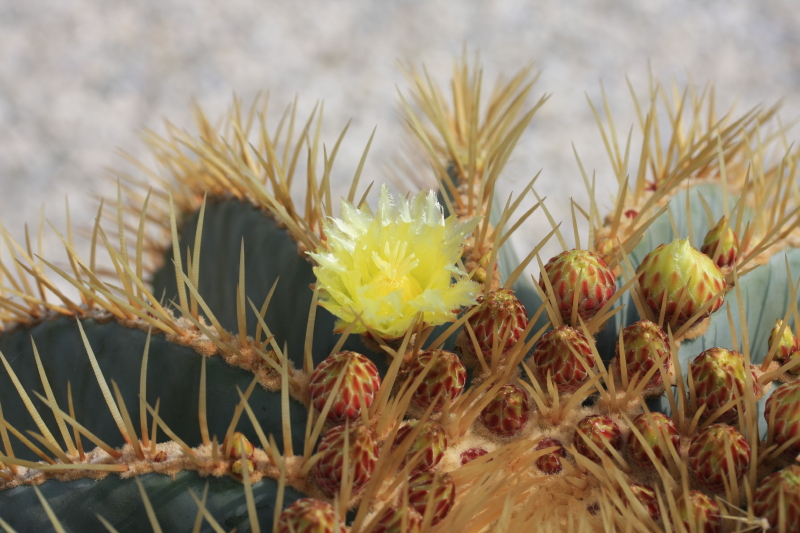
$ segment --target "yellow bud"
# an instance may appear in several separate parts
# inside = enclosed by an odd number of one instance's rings
[[[231,467],[231,471],[234,475],[238,477],[242,477],[243,471],[243,463],[241,459],[234,461]],[[247,467],[248,473],[251,474],[254,472],[255,467],[254,462],[249,459],[245,459]]]
[[[242,456],[243,451],[245,456],[249,459],[253,458],[254,448],[252,443],[240,432],[235,432],[233,435],[230,450],[230,457],[233,459],[240,459]]]

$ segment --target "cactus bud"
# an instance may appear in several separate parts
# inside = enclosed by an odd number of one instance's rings
[[[769,532],[790,531],[797,531],[800,527],[800,465],[793,464],[762,479],[755,491],[753,499],[753,511],[755,515],[767,519],[770,526]],[[781,515],[783,519],[783,527],[781,527]]]
[[[353,489],[352,493],[356,494],[367,484],[376,464],[379,451],[377,441],[372,431],[362,426],[349,427],[345,426],[337,426],[326,433],[320,442],[317,450],[322,456],[314,466],[314,476],[318,484],[325,494],[332,497],[339,492],[344,474],[343,470],[344,462],[345,438],[347,438],[348,456],[348,461],[351,471],[347,477],[352,480]]]
[[[689,469],[703,488],[711,492],[722,492],[724,488],[724,480],[730,480],[732,472],[733,479],[740,480],[749,467],[751,458],[750,448],[745,438],[733,427],[723,424],[712,424],[695,435],[691,442],[689,452]],[[733,460],[732,464],[728,464],[727,455],[729,449]]]
[[[562,326],[545,334],[538,342],[529,360],[529,365],[533,368],[537,378],[544,388],[546,386],[548,373],[559,393],[573,393],[591,378],[584,364],[594,369],[595,363],[591,348],[585,336],[579,330],[566,326]],[[575,354],[579,354],[583,358],[583,364]]]
[[[705,410],[701,418],[706,419],[723,407],[735,397],[743,399],[738,406],[733,407],[720,416],[717,421],[732,424],[738,420],[739,412],[744,409],[745,371],[745,365],[743,356],[735,351],[715,347],[704,351],[692,361],[689,367],[699,406],[705,405]],[[759,390],[754,367],[750,364],[754,394],[757,394]]]
[[[486,450],[479,448],[471,448],[466,450],[460,454],[461,465],[463,466],[471,461],[488,453]]]
[[[778,336],[783,325],[783,320],[777,319],[768,339],[768,350],[772,349],[773,345],[777,342],[778,346],[775,353],[775,359],[782,365],[787,363],[794,357],[800,357],[800,355],[793,355],[800,350],[800,345],[797,338],[793,334],[791,328],[787,325],[784,329],[783,334],[779,339]],[[800,366],[796,366],[789,370],[789,374],[800,375]]]
[[[656,316],[660,316],[664,295],[666,294],[665,322],[670,324],[675,317],[677,327],[684,324],[707,302],[714,301],[697,319],[701,320],[719,309],[723,302],[723,295],[714,296],[725,288],[725,279],[718,267],[709,257],[692,247],[687,239],[676,239],[672,243],[660,245],[646,256],[636,271],[646,302]]]
[[[344,524],[333,507],[327,503],[313,498],[304,498],[296,501],[282,512],[278,521],[277,533],[347,533]]]
[[[535,448],[536,451],[556,446],[559,448],[539,457],[536,461],[537,467],[546,474],[551,475],[559,473],[562,469],[561,460],[566,457],[566,453],[560,441],[550,437],[545,437],[539,441]]]
[[[650,369],[662,360],[665,370],[669,369],[671,356],[669,340],[664,330],[654,323],[646,320],[641,320],[623,329],[622,335],[625,354],[625,369],[629,381],[638,373],[638,380],[643,379]],[[647,387],[656,387],[663,384],[662,372],[658,369],[649,380]],[[618,372],[622,372],[619,350],[619,343],[615,343],[616,349],[616,357],[615,361]]]
[[[345,374],[327,416],[328,420],[335,424],[342,424],[348,421],[357,422],[360,418],[361,409],[369,408],[380,386],[381,380],[376,366],[366,357],[358,353],[350,351],[343,351],[329,356],[317,366],[310,378],[309,391],[314,406],[318,411],[322,411],[333,389],[340,374]],[[362,392],[365,405],[361,405],[362,393]]]
[[[720,267],[732,267],[737,258],[739,250],[739,241],[737,236],[729,225],[727,225],[727,220],[724,215],[719,221],[717,225],[706,234],[701,250],[701,252],[713,260],[715,255],[717,255],[716,264]]]
[[[247,470],[250,475],[254,472],[255,466],[253,461],[249,459],[241,460],[243,459],[238,459],[232,463],[231,468],[231,473],[240,479],[243,475],[244,470],[244,466],[246,463]]]
[[[675,450],[679,450],[680,437],[677,428],[672,420],[664,414],[657,412],[651,413],[652,425],[646,414],[641,414],[633,419],[632,424],[641,434],[644,442],[631,433],[628,442],[628,448],[635,462],[644,468],[653,468],[652,460],[646,450],[650,449],[661,464],[667,466],[667,458],[671,453],[668,447],[670,442]]]
[[[638,483],[629,484],[629,488],[635,498],[642,506],[652,520],[656,522],[660,519],[660,511],[657,497],[655,492],[650,486]],[[622,499],[627,507],[630,503],[629,499],[625,493],[621,493]]]
[[[413,472],[421,470],[428,470],[436,467],[442,459],[447,448],[448,443],[445,431],[440,424],[430,421],[426,421],[413,443],[406,454],[406,461],[410,459],[421,451],[423,452],[416,467],[414,468]],[[415,420],[403,425],[398,431],[394,441],[394,448],[400,446],[406,438],[409,438],[412,432],[419,422]]]
[[[502,354],[506,353],[518,342],[528,323],[526,309],[510,289],[499,289],[477,297],[477,306],[478,310],[471,315],[468,321],[474,333],[483,356],[487,363],[491,364],[493,346],[496,342]],[[474,346],[465,329],[461,336],[467,335],[460,344],[470,353],[474,353]]]
[[[413,475],[409,481],[409,504],[424,517],[428,505],[433,506],[433,519],[431,525],[435,525],[445,518],[453,506],[455,498],[455,485],[452,477],[447,473],[431,471],[423,471]]]
[[[601,458],[586,441],[586,438],[597,447],[599,451],[607,456],[610,455],[606,445],[607,442],[613,449],[621,450],[623,443],[623,439],[621,431],[619,427],[610,417],[598,415],[590,415],[581,420],[578,424],[574,439],[575,447],[578,452],[594,462],[598,463],[602,462]]]
[[[572,309],[577,290],[577,315],[585,322],[589,321],[613,295],[616,290],[616,282],[615,277],[605,261],[595,253],[585,250],[573,249],[562,253],[550,259],[544,268],[551,284],[560,314],[565,323],[571,324]],[[546,283],[542,274],[538,284],[547,295]]]
[[[494,399],[481,411],[480,419],[489,431],[501,437],[507,437],[515,435],[524,430],[530,418],[529,398],[524,389],[512,384],[505,384],[498,392]]]
[[[800,436],[800,379],[778,386],[766,402],[764,415],[767,422],[771,427],[775,444],[780,446],[794,438]],[[800,453],[800,442],[788,447],[787,453],[795,455]]]
[[[420,533],[422,530],[423,517],[412,507],[403,508],[395,505],[388,505],[381,514],[375,527],[371,529],[371,533]]]
[[[700,491],[696,490],[689,490],[687,498],[687,493],[681,493],[676,500],[676,506],[678,514],[677,518],[683,525],[687,531],[695,531],[698,533],[720,533],[722,525],[719,506],[716,502]]]
[[[455,400],[462,392],[466,382],[466,370],[457,355],[451,352],[442,350],[443,351],[427,351],[423,353],[413,362],[409,373],[411,381],[422,373],[434,355],[438,353],[438,358],[433,364],[412,396],[411,403],[423,410],[436,400],[435,411],[442,411],[446,397],[451,401]]]
[[[230,457],[233,459],[241,459],[242,455],[248,459],[252,459],[254,452],[254,446],[241,432],[235,432],[232,436],[230,451]]]

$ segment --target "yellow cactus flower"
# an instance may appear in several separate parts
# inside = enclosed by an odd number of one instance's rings
[[[460,307],[474,304],[479,285],[465,277],[465,273],[455,266],[461,255],[464,237],[477,225],[477,218],[465,223],[459,223],[455,215],[445,219],[434,191],[421,192],[411,199],[393,199],[385,184],[380,191],[377,213],[373,214],[369,207],[360,208],[343,201],[341,219],[326,219],[323,227],[329,249],[321,248],[310,254],[318,264],[314,269],[320,289],[320,304],[337,317],[336,331],[341,332],[360,315],[362,321],[354,326],[353,333],[367,332],[364,324],[385,338],[396,338],[404,335],[419,312],[427,325],[437,325],[454,320]]]

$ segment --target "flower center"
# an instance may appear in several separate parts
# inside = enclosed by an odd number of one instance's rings
[[[416,279],[411,276],[411,271],[420,263],[413,252],[406,257],[408,242],[396,242],[391,247],[389,242],[385,243],[382,254],[373,251],[372,258],[377,269],[372,279],[368,281],[369,288],[367,292],[372,297],[384,297],[401,289],[404,302],[410,300],[422,293],[422,288]]]

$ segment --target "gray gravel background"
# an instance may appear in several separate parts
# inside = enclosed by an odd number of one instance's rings
[[[603,201],[613,179],[584,92],[598,102],[602,78],[620,131],[626,132],[635,119],[624,77],[644,92],[649,62],[657,78],[716,82],[718,102],[726,106],[740,97],[740,109],[785,97],[784,119],[800,116],[800,6],[797,1],[527,1],[325,1],[185,0],[122,2],[91,0],[1,0],[0,5],[0,218],[15,238],[22,239],[25,221],[36,227],[40,206],[46,204],[47,218],[63,227],[65,195],[69,195],[75,225],[89,227],[97,206],[93,195],[115,195],[115,187],[103,179],[103,167],[125,167],[114,151],[119,147],[149,161],[136,131],[148,126],[163,132],[162,118],[189,127],[189,104],[194,97],[212,117],[222,116],[234,92],[249,102],[259,91],[270,90],[274,110],[290,102],[297,93],[304,111],[318,99],[325,99],[324,139],[330,144],[349,118],[354,120],[339,156],[336,172],[338,191],[353,172],[373,126],[379,127],[363,178],[381,181],[402,143],[395,86],[406,87],[396,61],[423,63],[444,83],[449,77],[453,60],[465,46],[480,51],[488,80],[533,61],[542,74],[533,94],[554,94],[533,122],[503,180],[506,193],[542,168],[538,191],[548,199],[557,219],[568,219],[568,196],[587,203],[569,143],[574,142],[588,169],[596,167]],[[540,219],[518,234],[514,244],[520,251],[533,245],[547,230]]]

